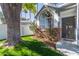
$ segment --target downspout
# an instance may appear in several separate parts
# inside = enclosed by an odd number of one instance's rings
[[[76,18],[76,37],[77,45],[79,45],[78,42],[79,44],[79,26],[78,28],[79,22],[79,2],[77,5],[77,9],[76,13],[77,11]]]

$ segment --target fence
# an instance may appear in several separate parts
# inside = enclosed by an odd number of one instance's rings
[[[30,27],[29,29],[30,24],[23,24],[21,25],[20,26],[20,32],[21,36],[28,35],[33,35],[33,33],[30,29]],[[0,39],[6,39],[7,37],[7,25],[5,24],[0,24]]]

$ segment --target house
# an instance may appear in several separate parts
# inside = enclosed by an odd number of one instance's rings
[[[20,32],[21,36],[29,35],[33,35],[33,31],[31,31],[30,27],[31,23],[30,25],[31,21],[31,20],[23,18],[21,18],[20,23]],[[3,16],[1,12],[0,14],[0,39],[6,39],[7,37],[7,26],[6,21]],[[2,19],[2,17],[3,17],[3,18]]]
[[[49,23],[48,25],[49,21],[48,23],[49,19],[51,21],[50,24],[52,28],[60,28],[61,29],[59,35],[60,33],[60,38],[56,45],[57,49],[61,51],[65,54],[69,55],[76,54],[76,55],[79,54],[78,50],[79,52],[79,36],[78,31],[79,33],[78,29],[78,25],[77,12],[78,14],[77,8],[77,4],[75,3],[48,3],[48,5],[44,5],[41,9],[36,15],[35,18],[36,18],[36,22],[37,26],[44,30],[44,29],[49,28]]]

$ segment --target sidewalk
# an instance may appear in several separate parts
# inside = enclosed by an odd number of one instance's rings
[[[62,53],[68,56],[71,56],[74,55],[72,56],[77,55],[75,56],[79,55],[79,46],[70,42],[70,43],[66,41],[60,41],[59,43],[58,41],[56,45],[57,49],[58,50],[62,52]]]

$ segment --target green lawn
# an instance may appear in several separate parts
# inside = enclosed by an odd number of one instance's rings
[[[1,47],[0,48],[0,55],[3,56],[62,56],[63,54],[61,52],[48,48],[49,47],[45,44],[44,44],[41,42],[33,39],[32,36],[25,36],[27,37],[22,37],[22,39],[24,42],[25,43],[21,43],[14,47],[9,48]],[[0,40],[0,44],[4,42],[6,40]]]

